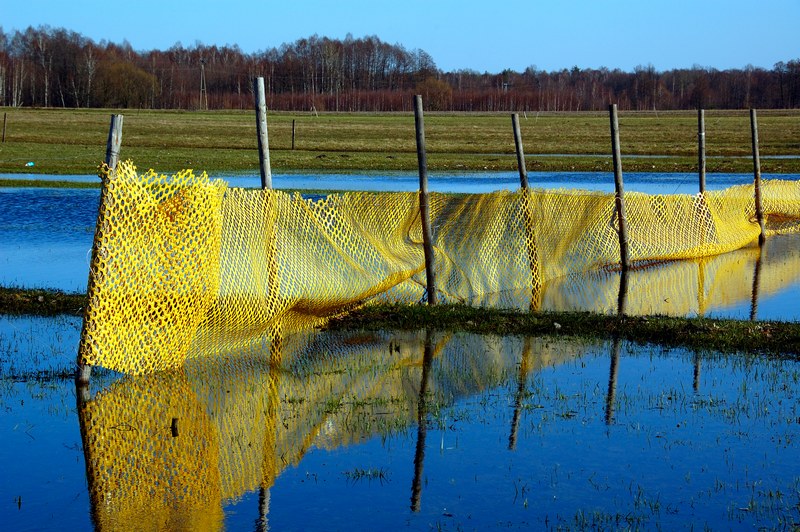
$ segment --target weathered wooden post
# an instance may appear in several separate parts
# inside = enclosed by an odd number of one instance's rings
[[[757,117],[755,109],[750,109],[750,115],[752,142],[753,163],[754,171],[754,184],[755,214],[760,227],[759,241],[759,245],[763,245],[766,236],[764,219],[762,207],[761,184],[761,176],[758,135]]]
[[[272,189],[272,179],[269,155],[268,133],[267,126],[267,114],[264,81],[264,77],[258,77],[255,81],[256,119],[261,179],[262,189]]]
[[[107,141],[107,148],[104,162],[108,167],[110,172],[113,172],[118,164],[122,138],[123,115],[112,115],[108,138]]]
[[[627,309],[628,287],[628,277],[629,271],[626,269],[622,269],[620,273],[620,278],[619,285],[617,315],[621,317],[625,316]]]
[[[629,267],[628,238],[625,213],[624,195],[619,138],[619,131],[617,105],[612,103],[609,107],[612,142],[613,162],[615,185],[615,194],[616,212],[618,220],[618,231],[620,247],[620,264],[622,271],[626,271]]]
[[[435,274],[434,253],[432,243],[432,236],[430,224],[427,165],[424,128],[424,119],[421,95],[414,95],[414,102],[415,124],[420,186],[420,213],[422,228],[424,253],[426,269],[427,301],[428,305],[436,305],[437,299],[435,280]]]
[[[541,294],[542,280],[539,265],[538,253],[534,233],[531,200],[529,192],[529,185],[519,122],[518,113],[512,114],[512,125],[514,137],[520,181],[520,185],[523,190],[524,197],[523,214],[527,245],[527,251],[532,280],[532,296],[530,308],[531,311],[538,310],[541,303]]]
[[[3,120],[2,139],[2,143],[6,142],[5,141],[6,135],[7,117],[7,114],[8,113],[4,112]]]
[[[517,159],[518,167],[520,178],[521,188],[526,189],[528,188],[528,179],[524,153],[521,136],[518,113],[514,113],[512,116],[512,122]]]
[[[699,184],[699,191],[701,194],[705,192],[706,188],[706,157],[705,136],[704,109],[698,109],[698,162]]]
[[[112,176],[118,163],[122,137],[123,115],[112,115],[111,117],[104,162],[109,171],[108,179]],[[85,364],[79,351],[77,360],[76,381],[79,394],[87,398],[89,393],[88,386],[91,374],[91,365]],[[96,261],[101,234],[102,220],[106,204],[107,188],[107,183],[103,183],[92,250],[92,257],[91,264],[95,265]],[[87,293],[90,302],[96,289],[94,276],[90,272]],[[88,332],[85,318],[81,335],[81,345],[88,341],[87,337]]]
[[[291,145],[291,149],[295,151],[295,147],[296,127],[296,119],[292,119],[292,128]]]

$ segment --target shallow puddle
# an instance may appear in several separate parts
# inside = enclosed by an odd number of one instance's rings
[[[797,361],[728,354],[699,354],[626,343],[417,332],[311,332],[273,339],[254,352],[226,353],[192,361],[180,370],[139,377],[121,376],[95,369],[90,395],[77,400],[72,380],[52,376],[70,369],[78,333],[74,320],[3,318],[0,385],[0,519],[8,529],[66,528],[343,529],[409,528],[414,529],[698,527],[781,528],[800,523],[800,464],[795,460],[800,446],[800,365]]]

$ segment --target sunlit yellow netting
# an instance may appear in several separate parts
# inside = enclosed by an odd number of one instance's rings
[[[227,189],[224,183],[185,171],[168,178],[150,172],[140,176],[131,163],[122,163],[105,181],[98,223],[81,351],[82,362],[134,374],[178,366],[194,356],[265,342],[277,329],[283,333],[318,322],[332,313],[369,300],[417,302],[426,292],[418,193],[345,193],[312,200],[278,191]],[[534,301],[547,283],[582,273],[615,268],[620,260],[614,194],[567,190],[522,190],[470,195],[432,194],[430,199],[438,293],[443,301],[472,303],[494,293],[530,289]],[[752,186],[739,186],[700,195],[625,194],[631,260],[637,263],[706,257],[742,248],[757,239],[760,229],[755,217]],[[800,184],[795,181],[765,181],[762,192],[769,231],[796,231],[800,226]]]

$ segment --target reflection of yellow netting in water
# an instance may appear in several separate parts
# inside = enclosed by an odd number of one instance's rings
[[[425,278],[417,193],[347,193],[313,201],[276,191],[225,189],[222,184],[183,172],[171,179],[137,175],[132,165],[122,163],[106,184],[100,214],[81,355],[86,363],[134,373],[178,366],[188,358],[216,350],[224,351],[259,342],[287,312],[301,321],[280,320],[285,332],[371,298],[404,302],[418,301],[424,296]],[[613,194],[536,190],[474,195],[430,195],[438,288],[444,301],[472,301],[503,291],[531,288],[536,291],[554,279],[616,265],[620,257]],[[698,258],[740,249],[758,237],[759,228],[753,215],[752,187],[740,186],[703,195],[652,196],[636,193],[625,194],[632,261]],[[797,182],[766,181],[763,192],[770,230],[789,231],[800,229],[800,188]]]
[[[98,530],[209,530],[221,528],[223,516],[220,501],[220,478],[217,464],[219,455],[217,436],[189,386],[183,370],[147,376],[80,406],[80,416],[94,518]],[[173,431],[173,418],[177,420]]]
[[[194,529],[209,530],[222,528],[223,506],[260,487],[269,488],[284,469],[297,463],[312,448],[336,449],[380,435],[403,433],[416,424],[423,366],[425,333],[308,332],[266,341],[262,349],[240,351],[221,358],[193,359],[182,369],[148,375],[126,376],[80,406],[79,416],[87,459],[89,491],[99,529]],[[457,399],[508,383],[526,382],[534,372],[572,360],[597,347],[595,343],[582,340],[435,334],[425,400],[445,408]],[[177,430],[173,436],[172,418]]]

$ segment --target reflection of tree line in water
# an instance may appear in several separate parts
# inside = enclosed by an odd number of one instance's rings
[[[250,351],[188,362],[185,368],[142,376],[126,376],[93,397],[79,392],[79,414],[94,523],[101,528],[128,528],[132,524],[219,527],[223,519],[222,507],[259,488],[263,520],[269,507],[269,489],[283,469],[298,463],[311,448],[331,449],[358,443],[374,436],[404,432],[418,422],[412,493],[412,509],[419,510],[425,441],[431,413],[464,397],[515,379],[522,391],[531,373],[582,355],[595,344],[571,341],[510,338],[438,333],[372,333],[330,332],[271,337],[267,354]],[[523,396],[515,404],[510,440],[516,440]]]

